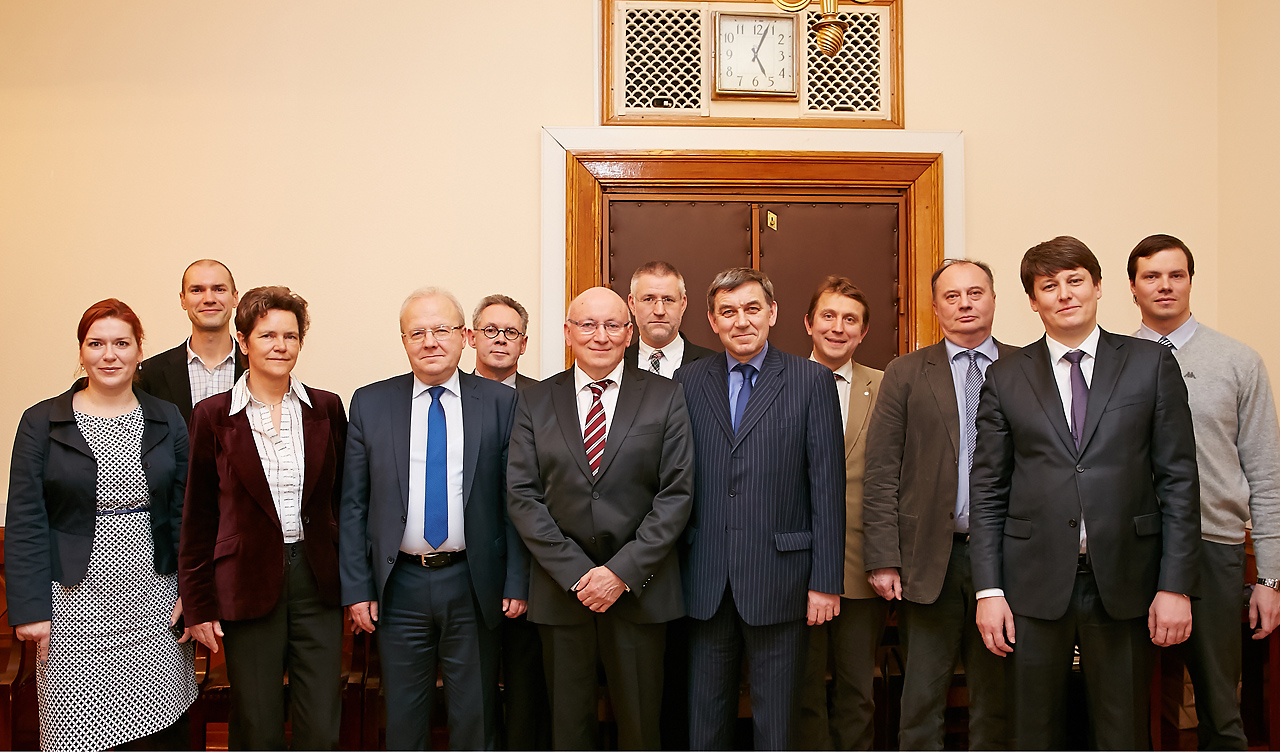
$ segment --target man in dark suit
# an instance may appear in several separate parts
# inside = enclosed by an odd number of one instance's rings
[[[949,259],[932,275],[933,309],[944,340],[893,360],[887,367],[869,428],[863,503],[865,569],[874,588],[886,600],[899,600],[899,632],[906,647],[899,739],[901,749],[943,749],[947,695],[958,659],[964,664],[969,701],[969,742],[972,749],[1001,749],[1007,745],[1005,665],[985,649],[975,624],[976,599],[969,559],[970,516],[969,475],[975,440],[978,399],[985,372],[994,361],[1017,351],[990,336],[996,307],[991,269],[982,262]]]
[[[364,387],[352,396],[340,519],[340,567],[342,598],[358,628],[378,634],[387,707],[387,748],[429,749],[430,718],[439,662],[446,687],[451,746],[455,749],[491,749],[495,746],[498,628],[504,614],[512,619],[525,611],[527,568],[520,541],[507,520],[504,503],[507,450],[516,399],[514,390],[456,369],[464,344],[465,318],[455,298],[441,289],[425,288],[412,294],[401,307],[401,331],[412,372]]]
[[[505,749],[549,749],[551,742],[551,713],[547,698],[540,637],[536,626],[528,621],[527,613],[516,618],[503,620],[501,628],[502,730]],[[484,297],[474,308],[471,328],[467,332],[468,343],[476,350],[475,375],[499,382],[520,391],[539,382],[518,372],[518,364],[528,345],[528,313],[522,304],[507,295],[495,294]]]
[[[1022,258],[1022,284],[1046,329],[1045,337],[996,363],[989,371],[978,412],[978,439],[971,481],[973,579],[978,591],[977,625],[988,648],[999,656],[1013,655],[1015,738],[1019,747],[1030,749],[1062,748],[1066,741],[1065,695],[1076,645],[1085,679],[1092,739],[1099,749],[1147,749],[1151,642],[1164,647],[1187,640],[1192,627],[1190,597],[1196,593],[1200,548],[1199,490],[1193,429],[1186,388],[1172,352],[1157,343],[1108,333],[1096,326],[1096,308],[1102,291],[1099,261],[1081,241],[1064,235],[1031,248]]]
[[[691,343],[679,330],[687,305],[686,287],[683,277],[674,266],[664,261],[651,261],[636,269],[632,276],[627,304],[635,321],[636,332],[625,352],[625,363],[669,378],[683,365],[713,354],[712,350]]]
[[[756,749],[783,749],[795,746],[800,684],[806,664],[807,625],[823,624],[838,613],[843,588],[845,475],[839,397],[829,368],[768,346],[768,334],[778,315],[770,279],[761,271],[736,267],[717,274],[708,291],[708,318],[727,350],[684,367],[675,376],[684,386],[693,428],[696,463],[694,509],[688,530],[684,572],[685,598],[690,617],[690,744],[693,749],[729,749],[733,741],[744,652],[749,672]]]
[[[541,630],[553,719],[555,749],[599,749],[596,688],[597,662],[603,663],[622,749],[658,749],[665,623],[684,614],[676,541],[684,531],[692,502],[693,444],[683,392],[676,383],[623,365],[623,352],[631,333],[624,302],[608,288],[592,288],[579,295],[569,307],[564,336],[574,356],[575,366],[522,392],[512,433],[507,481],[509,515],[532,555],[528,616]]]
[[[180,303],[192,323],[192,334],[184,343],[147,359],[139,368],[137,385],[146,392],[176,405],[185,420],[189,423],[194,405],[211,396],[229,391],[245,370],[246,363],[230,332],[231,318],[238,301],[238,294],[231,271],[218,260],[202,259],[194,262],[184,271],[180,293]]]

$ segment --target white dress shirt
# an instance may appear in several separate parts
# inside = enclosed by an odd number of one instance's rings
[[[638,343],[638,354],[637,367],[642,370],[650,371],[650,357],[654,351],[660,349],[663,355],[659,362],[659,375],[669,378],[673,378],[674,373],[682,364],[685,347],[685,341],[678,333],[674,340],[663,348],[652,348],[641,339]]]
[[[459,373],[456,368],[443,386],[445,390],[439,397],[445,413],[447,441],[448,537],[438,548],[433,548],[424,538],[427,445],[428,441],[428,414],[432,401],[428,386],[414,376],[411,406],[407,519],[400,549],[406,553],[422,555],[431,553],[460,551],[466,548],[464,529],[463,471],[464,428]]]
[[[1082,350],[1085,354],[1079,362],[1087,386],[1091,385],[1101,328],[1096,327],[1078,348],[1070,348],[1058,342],[1051,337],[1046,336],[1046,343],[1048,347],[1050,361],[1053,366],[1055,379],[1064,410],[1064,416],[1069,428],[1071,423],[1072,399],[1070,380],[1071,363],[1063,356],[1074,349]],[[1087,538],[1082,508],[1079,524],[1080,532],[1080,552],[1085,554]],[[1083,425],[1078,429],[1083,432]]]
[[[281,403],[280,430],[276,430],[271,416],[272,408],[252,395],[247,386],[248,375],[246,371],[231,389],[230,416],[245,411],[281,527],[285,544],[297,542],[305,538],[301,520],[301,509],[305,469],[305,448],[301,404],[311,405],[306,389],[296,377],[290,376],[290,386]]]
[[[585,374],[579,367],[574,365],[574,375],[580,432],[585,438],[586,422],[593,400],[593,393],[587,386],[595,381]],[[602,393],[601,400],[605,415],[605,426],[606,444],[617,402],[624,364],[620,362],[611,373],[604,377],[612,381]]]
[[[833,372],[840,403],[842,431],[848,424],[853,366],[851,359]],[[810,361],[818,362],[811,352]]]
[[[191,349],[189,337],[186,342],[188,375],[189,377],[192,407],[209,397],[229,391],[235,383],[236,344],[233,339],[231,351],[221,362],[213,366],[208,365]]]

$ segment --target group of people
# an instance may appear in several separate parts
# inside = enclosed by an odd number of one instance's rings
[[[722,270],[706,290],[707,318],[724,351],[702,349],[679,332],[688,301],[683,276],[661,260],[635,270],[626,300],[606,287],[587,289],[569,304],[563,332],[575,365],[541,382],[517,372],[528,341],[528,312],[507,295],[484,297],[467,320],[458,299],[442,288],[420,288],[405,299],[398,321],[410,372],[357,389],[349,404],[293,376],[309,321],[306,301],[284,286],[238,291],[225,265],[202,259],[185,269],[180,297],[193,328],[184,344],[142,361],[142,325],[127,304],[108,298],[85,310],[77,332],[84,379],[24,413],[14,442],[6,530],[9,612],[19,638],[36,642],[42,749],[186,747],[185,711],[196,697],[192,641],[224,651],[231,688],[230,747],[283,749],[288,717],[294,748],[335,748],[338,739],[343,619],[376,636],[382,667],[388,749],[428,749],[437,676],[442,675],[452,748],[599,748],[597,679],[603,669],[621,748],[731,749],[746,666],[755,748],[871,748],[875,656],[893,603],[905,652],[899,747],[942,749],[947,692],[958,662],[967,676],[972,748],[1061,748],[1066,741],[1065,695],[1076,649],[1086,682],[1091,742],[1101,748],[1145,748],[1152,648],[1186,642],[1203,747],[1246,748],[1238,704],[1246,529],[1251,523],[1259,578],[1247,598],[1256,640],[1280,621],[1280,434],[1266,370],[1254,350],[1197,322],[1189,310],[1194,257],[1179,239],[1156,234],[1130,253],[1127,277],[1143,323],[1133,338],[1103,331],[1096,323],[1102,269],[1086,245],[1065,235],[1030,248],[1021,261],[1020,280],[1046,336],[1021,349],[993,340],[993,271],[978,260],[948,260],[932,275],[932,306],[944,339],[874,370],[855,360],[872,318],[865,296],[847,277],[825,278],[803,316],[814,347],[806,359],[769,345],[779,311],[768,276],[749,267]],[[477,352],[474,374],[457,367],[468,345]]]

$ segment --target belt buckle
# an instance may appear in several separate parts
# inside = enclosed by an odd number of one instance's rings
[[[438,568],[446,566],[450,563],[448,553],[441,553],[439,552],[420,556],[422,566],[430,568]]]

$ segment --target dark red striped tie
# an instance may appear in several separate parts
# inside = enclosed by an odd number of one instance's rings
[[[606,418],[601,399],[603,393],[612,380],[605,379],[587,385],[592,392],[593,400],[587,416],[584,432],[584,447],[593,475],[598,472],[606,441]]]

